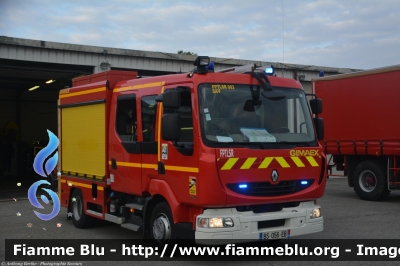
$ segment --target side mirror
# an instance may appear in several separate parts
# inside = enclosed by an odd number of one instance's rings
[[[319,141],[324,139],[324,120],[322,118],[318,117],[314,117],[313,120],[314,120],[314,124],[316,128],[317,137]]]
[[[166,113],[168,114],[163,114],[162,119],[162,127],[161,125],[162,133],[162,137],[164,140],[173,141],[179,141],[180,135],[179,114],[173,113]]]
[[[170,90],[172,91],[167,91],[162,94],[162,100],[164,108],[179,109],[179,108],[181,104],[181,93],[177,90]],[[156,97],[159,98],[160,96]]]
[[[318,114],[322,113],[322,100],[318,98],[315,98],[310,100],[310,106],[313,114]]]

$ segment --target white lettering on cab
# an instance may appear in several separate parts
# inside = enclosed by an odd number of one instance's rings
[[[234,150],[232,149],[220,149],[220,157],[223,158],[230,158],[234,157]]]

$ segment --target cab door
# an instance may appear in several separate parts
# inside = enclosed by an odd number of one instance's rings
[[[141,149],[141,144],[138,138],[138,118],[140,114],[138,111],[138,100],[135,93],[129,92],[121,92],[118,96],[113,98],[113,108],[111,117],[110,118],[110,129],[109,133],[110,145],[109,150],[110,178],[111,188],[113,191],[124,192],[129,194],[140,195],[142,194],[141,183],[141,166],[142,162]]]
[[[196,202],[198,193],[196,189],[199,179],[199,160],[198,156],[199,138],[195,132],[198,132],[197,123],[194,123],[193,107],[196,106],[194,101],[195,97],[193,87],[180,85],[179,87],[180,95],[180,107],[177,109],[162,108],[163,115],[170,113],[178,114],[179,118],[179,141],[170,141],[164,140],[161,135],[160,142],[160,164],[164,169],[160,173],[160,177],[168,182],[175,195],[181,203],[185,203],[192,204]],[[169,88],[166,88],[164,93],[168,93]]]

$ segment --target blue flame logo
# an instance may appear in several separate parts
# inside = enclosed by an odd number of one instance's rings
[[[56,152],[54,156],[48,159],[45,165],[46,174],[45,172],[44,174],[43,165],[47,157],[53,153],[57,148],[59,144],[59,140],[58,139],[51,131],[47,130],[49,137],[49,142],[47,146],[41,150],[39,151],[34,160],[34,162],[33,166],[36,173],[46,178],[49,174],[55,167],[57,163],[58,159],[58,152]]]
[[[52,157],[49,157],[57,148],[59,144],[59,140],[51,131],[47,130],[49,137],[49,141],[48,145],[39,152],[35,157],[33,166],[36,173],[44,177],[47,177],[55,167],[57,163],[58,159],[58,154],[57,150]],[[34,210],[34,212],[40,219],[45,220],[49,220],[53,218],[59,213],[60,209],[60,202],[58,197],[56,193],[50,189],[42,188],[42,190],[46,191],[50,196],[53,202],[53,211],[49,214],[42,214]],[[41,209],[45,209],[38,201],[36,195],[38,187],[43,184],[51,185],[48,181],[44,180],[40,180],[32,184],[28,191],[28,198],[31,204],[35,207]],[[50,203],[48,199],[45,195],[41,195],[41,200],[46,204]]]

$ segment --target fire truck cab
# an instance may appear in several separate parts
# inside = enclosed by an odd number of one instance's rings
[[[73,87],[61,90],[59,100],[59,189],[61,205],[68,208],[69,217],[77,228],[92,226],[95,218],[114,222],[130,230],[143,232],[143,236],[165,243],[175,238],[191,238],[198,243],[211,244],[246,242],[285,238],[323,231],[323,217],[315,200],[323,195],[326,182],[325,155],[317,140],[323,138],[323,121],[317,117],[313,118],[304,92],[299,81],[273,76],[270,69],[251,67],[250,71],[244,73],[235,68],[218,72],[213,71],[208,57],[198,57],[195,62],[196,67],[193,72],[147,78],[137,78],[137,72],[117,71],[113,70],[74,79]],[[322,105],[318,99],[311,99],[311,108],[316,115],[321,112]]]

